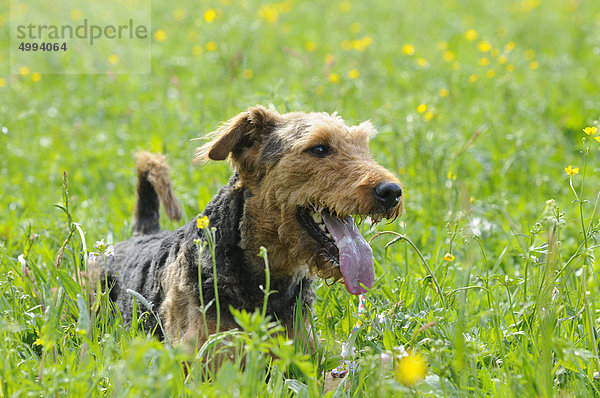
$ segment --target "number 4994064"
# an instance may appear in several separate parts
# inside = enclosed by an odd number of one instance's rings
[[[22,51],[52,51],[56,52],[61,50],[66,52],[67,46],[66,42],[60,43],[45,42],[39,43],[31,43],[21,42],[18,49]]]

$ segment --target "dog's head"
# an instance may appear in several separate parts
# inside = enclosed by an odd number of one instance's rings
[[[365,292],[362,286],[371,287],[374,280],[373,256],[370,246],[360,234],[352,216],[369,217],[377,222],[383,218],[394,219],[401,214],[403,194],[400,182],[388,171],[373,160],[368,149],[369,138],[375,131],[370,122],[348,127],[339,116],[322,113],[291,113],[280,115],[261,106],[255,106],[236,116],[212,134],[211,141],[196,150],[195,163],[205,160],[224,160],[230,156],[233,165],[240,175],[240,184],[252,192],[250,209],[256,247],[265,246],[275,258],[282,258],[290,272],[296,272],[300,266],[308,266],[312,272],[324,278],[343,279],[349,292],[355,294]]]

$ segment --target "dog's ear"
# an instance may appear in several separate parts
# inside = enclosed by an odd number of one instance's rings
[[[269,133],[281,118],[281,115],[262,106],[259,105],[249,108],[231,119],[218,129],[209,135],[212,139],[207,143],[197,149],[192,163],[197,164],[207,160],[225,160],[231,152],[234,163],[240,162],[243,153],[249,149],[255,146],[255,144],[261,142],[264,135]]]
[[[354,126],[350,127],[350,131],[354,134],[361,135],[365,136],[365,137],[367,141],[371,138],[378,134],[377,130],[375,128],[371,122],[371,121],[368,120],[361,123],[357,126]]]

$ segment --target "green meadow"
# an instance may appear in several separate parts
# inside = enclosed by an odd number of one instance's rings
[[[9,73],[9,1],[1,0],[0,19],[0,397],[41,396],[101,396],[382,397],[392,396],[579,397],[600,396],[600,121],[600,2],[583,0],[293,1],[270,3],[253,0],[151,2],[151,74],[54,75],[41,73],[29,64]],[[374,250],[376,282],[359,317],[359,301],[341,285],[315,281],[317,299],[311,321],[319,337],[317,353],[304,353],[283,337],[263,314],[238,313],[239,330],[218,334],[196,353],[163,343],[136,327],[124,328],[119,311],[82,282],[89,252],[98,252],[95,241],[117,242],[130,237],[135,196],[134,154],[141,149],[168,154],[173,182],[187,223],[201,211],[233,172],[225,161],[191,166],[192,151],[203,141],[196,141],[236,114],[258,103],[282,113],[292,111],[338,112],[350,126],[369,119],[378,131],[369,144],[374,158],[401,179],[405,194],[405,213],[394,222],[359,226]],[[323,385],[331,371],[341,364],[344,345],[350,373],[337,387],[324,392]],[[216,367],[213,360],[225,343],[237,351],[236,358]],[[153,316],[140,301],[137,317]],[[163,228],[178,227],[164,217]],[[105,60],[117,67],[118,55]]]

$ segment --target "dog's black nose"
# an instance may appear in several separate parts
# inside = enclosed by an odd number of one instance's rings
[[[374,193],[377,200],[387,208],[391,208],[397,205],[402,195],[402,188],[398,184],[391,182],[384,182],[377,185],[374,189]]]

